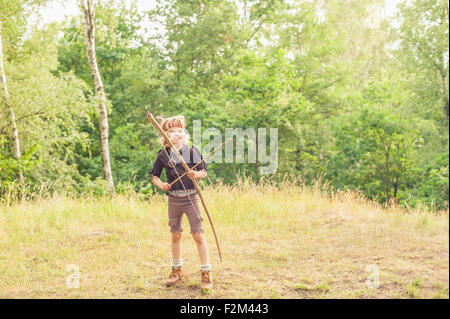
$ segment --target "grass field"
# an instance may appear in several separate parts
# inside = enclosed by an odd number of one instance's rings
[[[337,192],[330,196],[324,195],[318,187],[309,188],[299,184],[286,182],[278,187],[268,184],[255,185],[247,182],[242,182],[232,187],[221,185],[205,188],[203,193],[217,231],[224,259],[220,263],[208,219],[204,217],[214,276],[214,293],[205,295],[200,292],[199,260],[195,245],[189,233],[188,219],[184,216],[183,259],[187,279],[177,287],[165,288],[164,283],[170,272],[171,261],[169,228],[167,224],[167,201],[164,195],[155,195],[149,200],[142,200],[136,195],[78,199],[56,196],[52,198],[0,206],[0,298],[449,298],[449,211],[432,214],[424,209],[406,210],[394,207],[384,208],[363,198],[354,192]],[[75,274],[70,267],[79,267],[79,288],[70,288],[66,282]]]

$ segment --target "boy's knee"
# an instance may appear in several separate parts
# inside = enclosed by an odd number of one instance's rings
[[[205,239],[204,235],[202,231],[198,231],[200,232],[196,232],[192,234],[195,241],[199,244],[201,244],[205,243]]]
[[[177,242],[181,240],[182,234],[181,232],[173,232],[172,235],[172,240],[173,242]]]

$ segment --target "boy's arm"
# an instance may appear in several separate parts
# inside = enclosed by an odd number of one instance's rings
[[[199,171],[196,171],[195,177],[199,179],[201,179],[206,178],[207,174],[207,171],[204,169],[203,169]]]
[[[159,177],[157,176],[153,176],[152,179],[153,184],[154,184],[158,187],[160,187],[162,182],[161,181]]]
[[[207,175],[207,171],[204,169],[203,169],[199,171],[191,170],[187,173],[187,176],[191,179],[202,179],[206,177]]]
[[[158,154],[152,169],[150,172],[152,182],[158,187],[164,191],[168,191],[171,187],[168,183],[165,183],[161,181],[159,177],[161,174],[163,167],[164,167],[163,163],[160,158],[159,155],[161,152],[161,150]]]
[[[194,162],[197,162],[196,165],[198,165],[198,167],[191,171],[194,173],[188,173],[188,177],[191,178],[202,179],[207,177],[207,169],[206,164],[201,153],[197,148],[193,146],[191,150],[193,154],[192,155],[194,159]],[[200,162],[199,164],[198,162],[199,160]]]
[[[161,181],[159,177],[155,176],[152,177],[152,182],[158,187],[164,191],[168,191],[171,187],[169,183],[165,183]]]

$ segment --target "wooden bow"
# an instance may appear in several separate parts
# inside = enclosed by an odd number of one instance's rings
[[[186,173],[190,171],[190,169],[178,151],[173,143],[161,127],[152,114],[149,111],[146,116],[156,129],[157,129],[167,142],[176,155],[182,165],[186,171]],[[209,221],[214,235],[217,248],[221,263],[223,260],[218,239],[216,234],[214,225],[206,205],[197,182],[196,179],[192,179],[193,184],[201,201],[203,207],[205,211]]]

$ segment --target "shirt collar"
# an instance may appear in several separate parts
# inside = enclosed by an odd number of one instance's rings
[[[182,154],[185,149],[189,147],[188,146],[187,144],[182,145],[184,146],[178,151]],[[170,146],[167,146],[166,149],[169,153],[171,148],[170,147]]]

